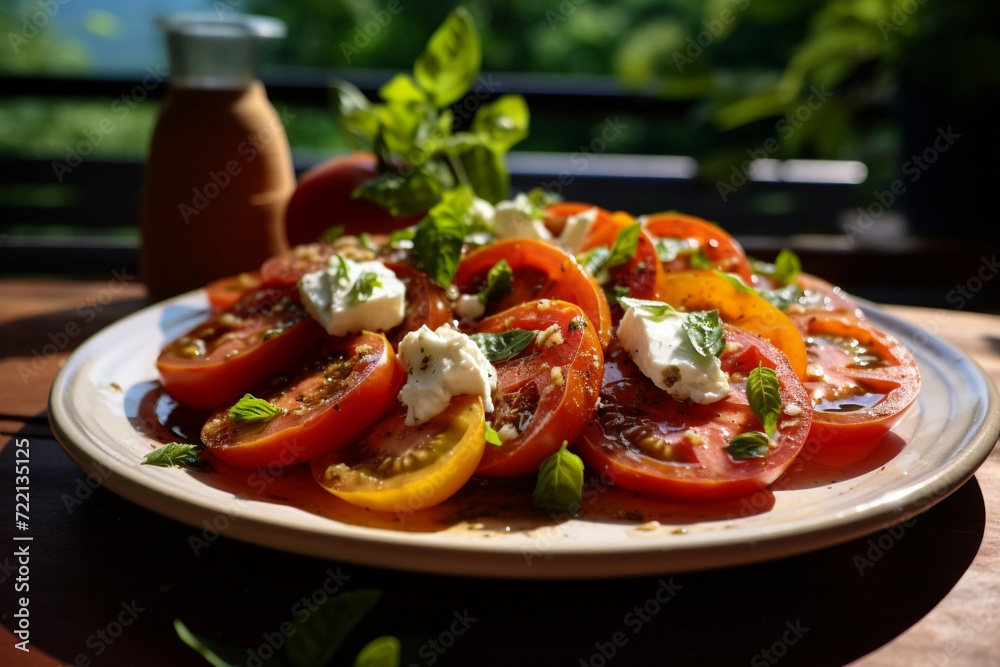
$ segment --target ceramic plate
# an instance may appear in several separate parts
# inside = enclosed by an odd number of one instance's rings
[[[298,468],[264,470],[247,485],[220,474],[139,465],[142,457],[158,444],[140,429],[139,405],[156,383],[155,360],[161,347],[207,316],[205,292],[198,291],[152,306],[119,321],[88,340],[70,357],[53,384],[48,408],[53,429],[64,449],[85,472],[96,475],[107,488],[142,506],[195,527],[194,535],[211,526],[228,536],[279,549],[343,561],[409,570],[491,577],[544,578],[610,577],[678,572],[749,563],[814,550],[882,529],[936,504],[966,481],[989,454],[1000,432],[1000,398],[994,385],[975,363],[952,346],[874,308],[866,308],[871,320],[906,344],[918,361],[923,382],[919,399],[885,442],[853,464],[834,467],[807,458],[768,489],[738,501],[715,505],[687,505],[650,500],[595,484],[585,495],[581,518],[538,517],[530,512],[530,485],[500,512],[474,494],[457,497],[425,522],[420,516],[385,517],[352,509],[316,487]]]

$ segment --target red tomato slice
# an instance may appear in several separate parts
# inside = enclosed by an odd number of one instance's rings
[[[386,334],[394,349],[398,349],[399,343],[406,334],[426,325],[432,330],[453,320],[454,316],[444,292],[424,273],[407,265],[385,262],[386,267],[392,270],[406,286],[406,304],[404,321]]]
[[[665,275],[652,240],[642,231],[639,236],[636,253],[628,263],[610,268],[611,287],[627,288],[629,297],[659,301]],[[637,222],[627,214],[619,212],[606,217],[599,217],[592,225],[581,247],[581,252],[600,246],[611,248],[619,233],[628,226]]]
[[[284,413],[266,422],[234,422],[229,415],[229,405],[216,411],[205,424],[201,433],[202,440],[215,456],[232,465],[248,467],[265,467],[277,462],[287,465],[309,460],[343,445],[365,429],[395,403],[398,392],[405,380],[405,373],[383,334],[364,332],[356,336],[331,340],[304,363],[296,366],[292,372],[276,376],[254,389],[254,395],[283,409]]]
[[[309,353],[325,333],[303,310],[295,287],[262,288],[248,294],[236,305],[195,328],[163,349],[157,360],[157,367],[164,389],[179,402],[212,410],[225,402],[238,397],[269,376],[293,364]]]
[[[445,411],[423,424],[413,427],[405,425],[406,407],[398,406],[384,417],[364,435],[346,446],[314,459],[310,464],[314,479],[326,490],[349,503],[377,511],[390,511],[407,514],[439,504],[457,492],[472,476],[484,450],[484,417],[482,399],[477,396],[456,396]]]
[[[250,291],[259,289],[262,284],[261,276],[259,271],[254,271],[223,278],[210,282],[206,287],[212,313],[217,314],[232,307],[242,299],[244,295]]]
[[[800,273],[795,282],[804,290],[808,290],[812,294],[807,294],[808,298],[799,300],[798,308],[795,303],[786,311],[790,314],[823,312],[846,315],[854,319],[863,320],[865,316],[855,300],[840,288],[822,279],[807,273]]]
[[[515,239],[496,242],[473,251],[460,261],[453,283],[465,294],[479,293],[484,287],[489,270],[502,259],[507,261],[513,271],[513,291],[499,302],[487,304],[487,314],[493,314],[525,302],[540,299],[556,299],[570,302],[579,306],[594,325],[603,346],[610,342],[612,322],[607,300],[600,286],[568,253],[546,242],[532,239]]]
[[[753,273],[743,249],[737,241],[721,228],[714,224],[697,217],[675,212],[668,212],[639,217],[644,229],[654,242],[659,238],[693,240],[698,248],[704,252],[713,267],[724,272],[737,274],[748,284],[752,284]],[[690,255],[681,255],[663,265],[668,272],[702,267],[692,267]]]
[[[368,261],[376,258],[375,252],[361,247],[357,238],[352,236],[344,236],[330,243],[320,242],[297,246],[287,252],[270,258],[263,263],[260,270],[262,279],[266,285],[282,286],[296,284],[303,275],[326,268],[330,257],[339,254],[354,261]]]
[[[731,394],[724,400],[705,405],[673,399],[647,379],[616,342],[606,358],[600,409],[574,448],[594,472],[610,471],[616,485],[638,492],[683,499],[711,500],[747,495],[771,484],[787,469],[804,445],[811,424],[810,400],[783,355],[772,345],[738,329],[725,326],[727,349],[721,356],[722,368],[730,374]],[[760,364],[774,369],[778,376],[782,406],[799,405],[800,414],[780,417],[770,453],[764,457],[736,461],[725,449],[733,438],[743,432],[764,430],[747,404],[745,385],[747,374]]]
[[[563,441],[573,442],[581,433],[594,412],[601,384],[603,356],[601,345],[593,326],[579,307],[563,301],[536,301],[522,304],[483,320],[477,327],[478,332],[501,333],[514,329],[544,331],[554,326],[549,338],[539,341],[539,336],[515,357],[494,364],[498,375],[498,387],[494,400],[494,412],[488,418],[497,432],[509,425],[517,429],[517,436],[498,446],[488,445],[476,474],[488,477],[512,477],[535,473],[544,459],[559,449]]]
[[[833,447],[868,442],[884,436],[902,417],[919,392],[920,378],[916,362],[908,350],[892,337],[866,322],[857,321],[849,316],[825,313],[792,316],[805,341],[809,364],[804,384],[809,393],[814,407],[813,436],[822,444]]]

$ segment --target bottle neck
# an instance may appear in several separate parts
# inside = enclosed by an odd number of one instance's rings
[[[187,30],[168,33],[168,47],[170,55],[172,85],[188,88],[224,89],[244,89],[255,81],[258,62],[257,41],[246,29],[239,26],[189,26]]]

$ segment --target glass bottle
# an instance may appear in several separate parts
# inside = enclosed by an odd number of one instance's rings
[[[162,16],[157,25],[166,31],[170,56],[171,79],[154,132],[146,168],[140,210],[140,273],[152,302],[202,286],[213,279],[256,269],[265,258],[287,248],[283,223],[283,210],[296,185],[288,141],[281,121],[256,74],[258,39],[284,37],[285,25],[276,19],[254,16],[185,13]]]

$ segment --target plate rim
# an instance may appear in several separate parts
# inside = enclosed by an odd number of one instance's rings
[[[225,530],[225,536],[263,546],[314,557],[408,571],[453,575],[521,579],[562,579],[605,578],[676,573],[748,564],[814,551],[882,530],[934,506],[963,485],[989,456],[1000,435],[1000,392],[990,376],[968,354],[916,325],[885,312],[873,303],[858,299],[866,314],[880,326],[925,337],[928,354],[940,358],[930,347],[943,349],[975,370],[985,389],[983,422],[976,432],[965,431],[961,453],[893,502],[876,502],[844,516],[824,518],[805,534],[791,525],[768,531],[737,549],[727,542],[678,549],[662,540],[636,540],[624,551],[618,543],[588,546],[586,553],[554,548],[531,563],[521,548],[506,548],[502,539],[459,542],[442,541],[437,533],[421,534],[344,524],[328,519],[337,529],[322,533],[243,514]],[[80,374],[91,357],[89,350],[140,318],[205,296],[202,288],[145,307],[106,326],[83,342],[68,358],[54,380],[48,398],[48,419],[57,441],[74,463],[89,475],[102,475],[101,484],[121,497],[154,512],[196,528],[204,528],[206,519],[226,512],[219,502],[201,502],[136,467],[119,468],[99,450],[93,450],[87,434],[67,414],[67,386]],[[252,498],[233,496],[227,503],[263,502]],[[663,553],[664,563],[652,563],[651,554]],[[607,560],[616,556],[612,567]],[[102,468],[113,472],[105,476]]]

